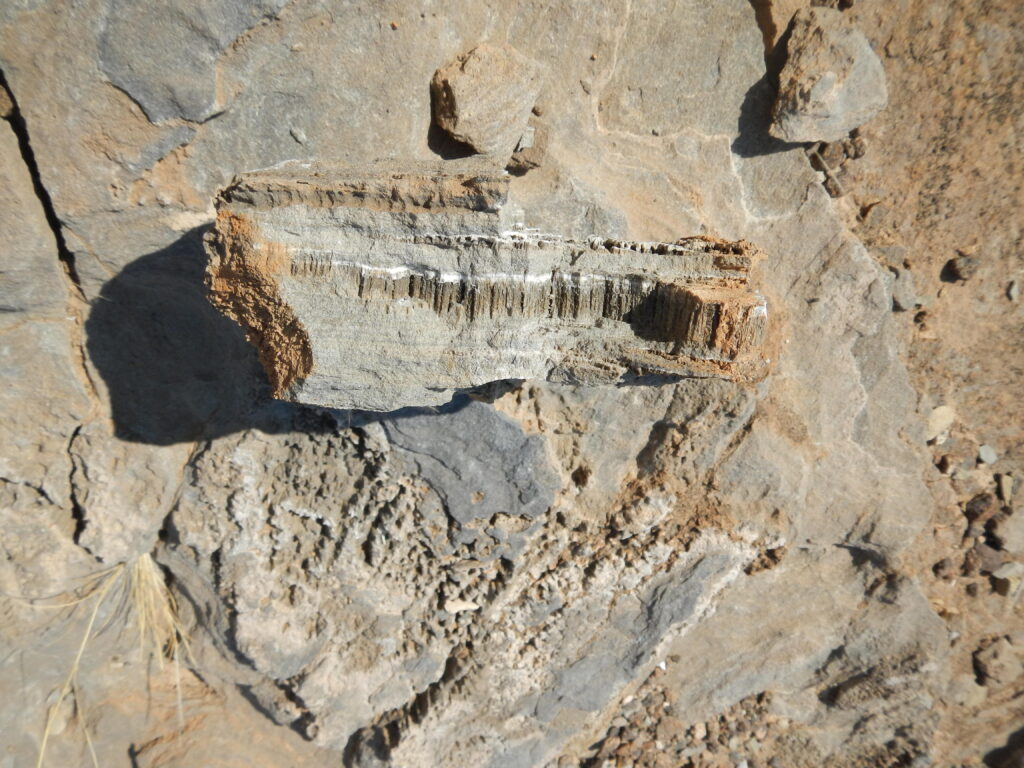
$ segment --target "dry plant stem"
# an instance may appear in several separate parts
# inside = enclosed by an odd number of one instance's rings
[[[123,566],[117,566],[104,577],[105,582],[97,588],[95,595],[95,603],[71,668],[57,699],[49,709],[36,764],[36,768],[42,768],[46,747],[56,713],[64,699],[73,688],[80,662],[92,633],[93,628],[101,606],[106,595],[117,581],[117,578],[123,570]],[[75,602],[81,602],[89,598],[87,597]],[[95,764],[95,754],[93,760]]]
[[[845,196],[846,192],[842,185],[839,181],[835,173],[817,149],[813,149],[813,156],[820,162],[827,176],[835,185],[841,196]]]
[[[140,639],[140,648],[144,653],[147,637],[152,641],[152,646],[160,651],[159,657],[161,666],[164,656],[177,660],[179,645],[183,646],[187,654],[191,656],[188,646],[187,635],[177,616],[176,601],[168,589],[158,568],[150,556],[146,554],[140,557],[132,564],[129,574],[131,601],[135,611]]]
[[[69,692],[74,692],[78,702],[76,678],[81,659],[94,631],[100,609],[111,590],[123,577],[127,578],[127,595],[136,619],[139,635],[140,653],[145,658],[148,641],[157,653],[161,666],[165,655],[175,661],[178,718],[180,727],[184,727],[183,705],[180,686],[179,647],[183,647],[191,659],[186,632],[177,615],[176,603],[165,583],[161,573],[149,554],[144,554],[129,565],[119,564],[90,579],[83,597],[47,607],[74,607],[92,598],[94,602],[87,625],[69,673],[54,704],[50,706],[35,768],[42,767],[49,737],[57,711]],[[83,723],[86,740],[94,766],[99,766],[89,734]]]
[[[78,716],[90,755],[91,760],[94,768],[99,768],[99,763],[88,727],[81,715],[81,699],[77,685],[73,685],[72,690],[75,700],[76,709]]]

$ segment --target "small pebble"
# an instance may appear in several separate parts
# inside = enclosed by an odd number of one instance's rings
[[[908,270],[896,267],[890,267],[890,271],[893,275],[892,294],[893,310],[899,312],[913,310],[917,303],[917,296],[912,275]]]
[[[1015,280],[1009,283],[1006,292],[1007,298],[1012,302],[1018,302],[1020,295],[1020,282]]]
[[[1005,558],[1001,552],[980,541],[973,547],[972,552],[976,555],[978,568],[983,573],[992,573],[996,571],[1003,565]]]
[[[998,506],[995,501],[995,499],[991,493],[984,492],[976,495],[970,499],[964,507],[964,513],[970,523],[976,523],[983,524],[998,511]]]
[[[946,405],[942,405],[932,410],[927,422],[926,431],[926,440],[930,442],[937,439],[951,428],[956,420],[956,414],[952,407]]]
[[[995,463],[998,459],[998,456],[995,450],[989,445],[985,444],[985,445],[980,446],[978,453],[978,460],[983,463],[990,465]]]
[[[1003,502],[1007,505],[1011,504],[1013,496],[1013,487],[1014,483],[1012,474],[1006,473],[1001,473],[998,478],[998,487],[999,495]]]
[[[1024,579],[1024,564],[1016,562],[1011,562],[1003,565],[997,569],[992,573],[992,581],[995,591],[1002,596],[1008,596],[1016,593],[1018,588]]]

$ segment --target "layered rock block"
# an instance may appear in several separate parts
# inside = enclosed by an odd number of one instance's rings
[[[509,176],[492,171],[417,169],[409,172],[333,171],[295,165],[240,176],[219,196],[217,222],[207,239],[207,280],[213,305],[241,325],[258,349],[276,397],[322,406],[382,411],[447,403],[454,393],[502,380],[541,379],[578,384],[616,384],[652,377],[716,377],[749,381],[764,375],[765,363],[761,350],[767,319],[766,302],[749,284],[749,270],[758,253],[751,245],[688,237],[674,243],[630,242],[595,237],[580,242],[522,228],[507,198]]]

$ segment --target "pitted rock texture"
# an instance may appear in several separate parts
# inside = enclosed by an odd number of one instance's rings
[[[49,706],[66,684],[94,605],[74,598],[110,568],[148,555],[161,565],[191,638],[191,654],[160,666],[157,649],[139,646],[131,607],[103,604],[48,736],[46,764],[154,768],[285,766],[742,766],[1008,765],[1019,754],[1021,617],[1016,520],[1021,514],[1020,322],[1018,209],[1020,3],[832,1],[885,58],[892,103],[849,140],[803,152],[769,135],[777,70],[763,48],[784,30],[801,0],[621,0],[357,4],[320,0],[235,3],[22,0],[0,4],[0,68],[12,96],[0,140],[0,304],[0,410],[0,728],[7,763],[35,765]],[[749,279],[771,304],[764,379],[647,377],[627,387],[532,380],[488,387],[440,406],[385,414],[321,409],[280,400],[244,328],[209,304],[204,239],[217,224],[216,195],[242,173],[231,202],[253,219],[305,206],[316,217],[364,215],[368,242],[390,221],[510,217],[527,233],[558,233],[568,242],[673,243],[683,232],[751,243],[769,257],[751,264]],[[470,171],[435,125],[429,86],[436,72],[483,44],[512,47],[537,65],[540,85],[528,122],[543,149],[497,173],[506,156]],[[279,275],[240,264],[252,307],[278,313],[245,319],[250,333],[287,341],[309,331]],[[275,184],[245,185],[245,171],[288,162],[347,169],[370,166],[421,181],[395,197],[378,176],[335,178],[326,196],[279,173]],[[667,255],[601,247],[619,275]],[[970,278],[944,284],[941,267],[962,249],[978,263]],[[316,371],[314,333],[309,356],[281,357],[283,372]],[[946,404],[955,418],[929,435],[927,416]],[[981,444],[995,449],[995,465],[977,462]],[[893,266],[914,276],[893,286]]]
[[[768,320],[765,300],[749,285],[749,270],[760,254],[751,245],[691,237],[672,243],[628,242],[593,237],[584,243],[515,228],[506,211],[508,178],[451,172],[354,175],[301,169],[252,174],[236,182],[221,196],[217,225],[209,242],[208,282],[214,304],[242,325],[258,349],[276,395],[298,402],[348,409],[384,411],[446,403],[454,392],[504,380],[543,379],[579,384],[616,383],[645,376],[720,377],[748,381],[763,377],[766,366],[761,350]]]

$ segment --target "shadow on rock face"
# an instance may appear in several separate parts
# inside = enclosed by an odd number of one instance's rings
[[[436,115],[436,96],[432,88],[430,92],[431,118],[427,138],[428,148],[441,158],[446,160],[461,159],[473,156],[477,153],[470,145],[452,138],[446,131],[437,125],[434,115]]]
[[[984,765],[990,768],[1018,768],[1024,764],[1024,728],[1020,728],[1012,733],[1008,739],[1006,745],[989,752],[983,757]]]
[[[108,387],[117,437],[125,440],[163,445],[214,437],[258,425],[274,431],[275,422],[291,421],[269,397],[269,388],[253,347],[247,342],[241,328],[217,312],[208,302],[203,277],[206,258],[201,244],[205,228],[195,228],[165,248],[137,259],[104,285],[85,324],[88,354]]]
[[[771,136],[768,130],[771,123],[771,110],[774,102],[776,89],[770,82],[770,77],[767,75],[758,81],[746,92],[738,120],[738,134],[731,146],[732,151],[739,156],[747,158],[787,151],[804,145],[786,142]]]
[[[165,248],[138,258],[103,286],[85,324],[88,353],[108,388],[116,436],[127,441],[164,445],[214,438],[251,428],[273,433],[290,431],[325,432],[377,422],[425,415],[457,412],[472,401],[464,395],[456,396],[449,404],[436,408],[406,408],[389,413],[331,410],[298,405],[271,399],[269,384],[254,349],[239,326],[216,311],[208,301],[204,280],[206,258],[202,243],[205,228],[195,228]],[[480,389],[476,399],[493,400],[515,383],[497,383]]]

